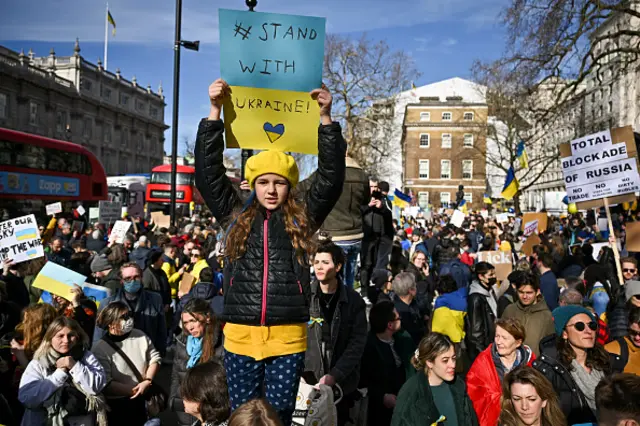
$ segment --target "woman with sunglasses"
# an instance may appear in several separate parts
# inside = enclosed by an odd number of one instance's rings
[[[120,301],[115,301],[108,304],[101,312],[97,321],[98,326],[105,330],[105,335],[95,343],[92,350],[96,357],[104,368],[108,384],[103,391],[110,408],[107,416],[109,425],[143,425],[147,419],[144,395],[149,389],[156,374],[160,368],[162,360],[160,354],[151,341],[142,331],[133,328],[134,320],[128,305]],[[130,360],[144,379],[139,381],[138,376],[129,365],[123,354]],[[122,352],[117,352],[116,347]]]
[[[596,423],[596,416],[595,391],[599,381],[611,372],[610,358],[608,354],[596,339],[598,325],[595,316],[586,308],[576,305],[557,307],[553,312],[555,332],[555,336],[543,339],[540,344],[541,357],[532,363],[534,367],[549,379],[558,395],[560,405],[570,425],[584,423]]]
[[[190,274],[196,278],[196,282],[200,282],[200,272],[205,268],[209,267],[207,260],[207,257],[204,252],[204,249],[199,247],[194,247],[191,251],[190,267],[187,270]]]

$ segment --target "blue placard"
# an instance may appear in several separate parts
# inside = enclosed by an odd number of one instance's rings
[[[303,92],[307,92],[321,86],[324,54],[325,26],[325,18],[219,9],[221,75],[229,85]]]
[[[61,177],[32,174],[8,172],[0,172],[0,193],[6,194],[40,195],[53,196],[79,196],[79,179],[75,178]]]

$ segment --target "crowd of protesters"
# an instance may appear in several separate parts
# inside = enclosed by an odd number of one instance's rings
[[[612,230],[600,231],[595,213],[549,216],[547,228],[538,233],[539,243],[524,250],[523,215],[512,214],[502,223],[485,212],[469,213],[459,228],[450,223],[450,213],[430,211],[394,219],[387,183],[368,176],[349,156],[339,125],[331,120],[331,96],[325,88],[311,92],[320,107],[317,171],[301,183],[295,159],[285,153],[266,150],[249,158],[244,171],[246,180],[238,188],[225,176],[222,103],[230,88],[220,79],[210,86],[211,114],[199,124],[196,146],[196,182],[210,212],[179,219],[178,225],[163,229],[144,218],[122,218],[135,224],[119,244],[104,224],[85,223],[84,231],[71,231],[70,218],[60,214],[39,226],[46,256],[17,264],[4,260],[0,289],[0,425],[159,425],[162,410],[174,411],[179,425],[290,425],[295,416],[300,382],[331,390],[338,424],[366,424],[374,426],[465,425],[495,426],[640,425],[640,283],[636,257],[625,249],[625,225],[638,218],[626,212],[615,213]],[[108,289],[109,296],[99,301],[86,297],[79,282],[66,297],[37,289],[32,283],[48,261],[87,276],[88,283]],[[512,258],[512,273],[500,277],[495,264],[479,260],[486,251],[500,251]],[[170,390],[158,385],[156,376],[164,364],[172,369]],[[186,273],[196,279],[191,287],[182,287]],[[617,266],[613,243],[625,255]],[[594,243],[607,243],[594,254]]]

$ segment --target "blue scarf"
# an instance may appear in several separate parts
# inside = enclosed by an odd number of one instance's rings
[[[195,366],[201,358],[202,352],[202,347],[203,339],[202,337],[198,338],[192,337],[194,336],[189,335],[187,339],[187,347],[186,345],[187,352],[190,357],[187,364],[187,368],[191,368]]]

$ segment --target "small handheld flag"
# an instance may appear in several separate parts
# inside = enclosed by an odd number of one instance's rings
[[[519,189],[519,184],[517,179],[515,175],[515,172],[512,165],[508,170],[503,189],[501,194],[503,198],[507,200],[511,200],[515,196]]]

